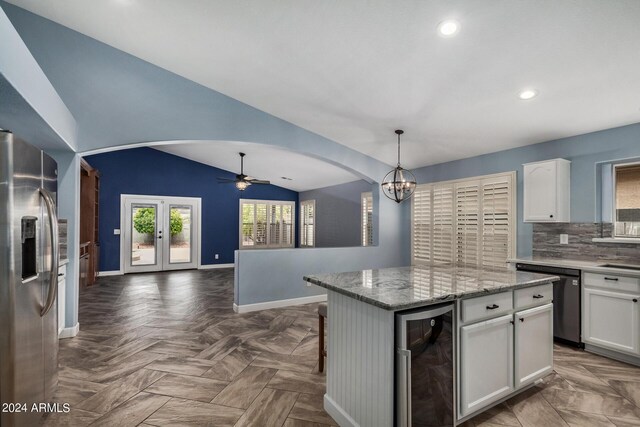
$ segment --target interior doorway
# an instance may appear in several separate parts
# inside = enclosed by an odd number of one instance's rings
[[[162,271],[199,268],[200,260],[200,214],[201,198],[132,195],[121,195],[122,228],[121,251],[121,264],[125,273]]]

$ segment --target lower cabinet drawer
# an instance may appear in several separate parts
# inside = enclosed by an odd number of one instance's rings
[[[612,274],[583,273],[583,283],[585,286],[589,286],[636,293],[640,291],[640,278],[635,277],[621,276]]]
[[[521,308],[536,305],[543,305],[552,301],[553,297],[553,284],[545,284],[541,285],[515,290],[514,294],[515,308]]]
[[[496,316],[511,311],[513,307],[513,301],[512,292],[508,291],[479,297],[462,300],[461,305],[462,309],[461,320],[465,323]]]

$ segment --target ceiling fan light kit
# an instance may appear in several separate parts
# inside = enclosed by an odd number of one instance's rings
[[[381,186],[383,193],[386,197],[399,203],[410,198],[413,194],[417,184],[416,179],[412,172],[401,167],[400,160],[400,136],[405,132],[402,130],[396,130],[395,132],[398,137],[398,158],[397,167],[386,174],[382,181]]]
[[[240,174],[236,175],[235,179],[223,178],[219,177],[218,179],[219,183],[233,183],[239,191],[243,191],[247,189],[250,185],[255,184],[267,185],[270,184],[270,181],[251,178],[244,174],[244,169],[243,171],[245,153],[240,152],[239,154],[241,159],[241,170]]]

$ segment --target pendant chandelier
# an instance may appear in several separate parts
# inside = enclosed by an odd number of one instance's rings
[[[405,132],[402,130],[396,130],[395,132],[398,136],[398,160],[397,167],[385,175],[385,176],[381,184],[382,189],[385,196],[399,203],[410,198],[414,193],[416,186],[416,180],[414,175],[408,170],[403,169],[400,164],[400,136]]]

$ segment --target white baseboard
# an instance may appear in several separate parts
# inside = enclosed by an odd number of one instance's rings
[[[123,272],[120,270],[113,270],[109,271],[99,271],[98,273],[98,277],[112,276],[123,275]]]
[[[79,330],[79,323],[76,323],[75,326],[71,327],[65,328],[59,333],[59,339],[70,338],[74,337],[78,334]]]
[[[343,426],[360,427],[359,423],[358,423],[350,416],[330,397],[325,393],[324,396],[324,408],[327,413],[336,421],[338,425]]]
[[[327,300],[327,294],[323,294],[321,295],[316,295],[305,297],[290,299],[272,301],[260,303],[238,305],[234,302],[233,307],[234,312],[239,313],[245,313],[255,311],[278,308],[297,305],[319,302],[323,302]]]
[[[213,264],[201,265],[197,268],[202,270],[205,269],[213,269],[228,268],[232,268],[236,265],[233,263],[229,263],[225,264]]]

